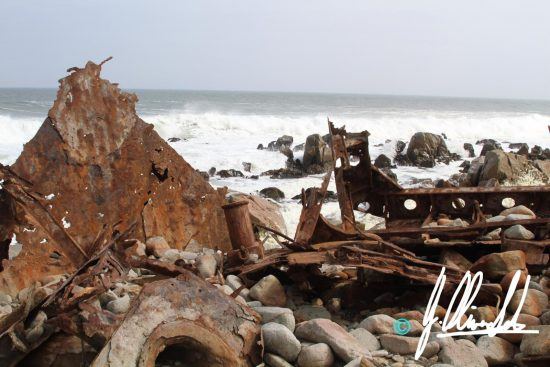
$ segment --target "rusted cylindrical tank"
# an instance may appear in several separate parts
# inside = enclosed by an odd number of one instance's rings
[[[243,200],[231,203],[222,206],[225,216],[228,228],[229,235],[233,249],[236,250],[246,249],[250,251],[250,253],[255,253],[262,257],[263,253],[262,249],[256,241],[248,208],[248,201]]]

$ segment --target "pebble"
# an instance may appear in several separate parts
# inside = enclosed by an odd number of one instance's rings
[[[294,315],[297,323],[314,319],[323,318],[331,320],[331,315],[329,311],[325,307],[321,306],[307,305],[301,305],[294,311]]]
[[[135,243],[127,249],[126,248],[126,253],[130,255],[130,256],[141,257],[146,257],[146,245],[140,241],[136,241],[136,243]]]
[[[129,308],[130,304],[130,298],[128,294],[125,294],[125,295],[121,297],[111,301],[107,304],[106,309],[116,314],[123,314],[127,312]]]
[[[239,288],[244,285],[242,281],[238,276],[232,275],[228,275],[226,278],[226,284],[230,286],[233,290],[237,290]]]
[[[482,353],[476,345],[469,341],[464,339],[445,343],[438,355],[441,362],[449,364],[456,367],[470,367],[474,366],[479,367],[487,367],[488,365]]]
[[[180,259],[180,254],[179,250],[170,248],[163,251],[160,257],[163,260],[168,262],[173,263]]]
[[[535,356],[550,355],[550,325],[541,325],[531,328],[539,331],[539,334],[524,334],[520,347],[520,351],[524,354],[528,356]]]
[[[151,237],[146,240],[146,250],[147,254],[156,256],[157,258],[161,258],[166,250],[170,249],[170,247],[164,237],[160,236],[153,236],[155,237]]]
[[[329,345],[335,354],[345,362],[349,362],[356,358],[361,356],[370,357],[370,352],[358,340],[339,325],[332,321],[327,319],[313,319],[296,325],[295,335],[303,340],[318,343],[325,343]]]
[[[524,215],[530,218],[536,218],[536,216],[534,212],[530,209],[523,205],[519,205],[512,208],[507,209],[503,210],[500,214],[502,216],[507,216],[512,214],[523,215]]]
[[[196,265],[200,275],[204,278],[209,278],[213,277],[216,273],[217,263],[216,259],[213,255],[209,254],[205,254],[198,257],[196,261]]]
[[[334,357],[333,353],[331,349],[327,344],[323,343],[316,343],[302,348],[298,356],[297,363],[298,367],[329,367],[333,365],[334,361]]]
[[[391,353],[406,355],[415,353],[419,342],[419,338],[390,334],[385,334],[380,336],[380,342],[383,348]]]
[[[269,353],[265,353],[264,358],[265,363],[270,367],[293,367],[293,365],[289,363],[283,358],[277,355]]]
[[[512,226],[504,231],[504,236],[507,238],[521,240],[531,240],[535,238],[535,235],[524,227],[521,225],[517,224],[513,226]]]
[[[394,334],[394,328],[393,330],[395,319],[390,316],[382,314],[378,315],[373,315],[368,317],[362,321],[359,325],[359,327],[365,329],[371,333],[379,335],[382,334]]]
[[[273,275],[269,275],[263,278],[252,287],[251,286],[249,295],[253,300],[257,300],[261,302],[266,306],[277,306],[282,307],[286,305],[287,298],[283,287],[277,278]]]
[[[522,307],[521,312],[522,313],[534,316],[539,317],[548,306],[548,297],[545,293],[535,289],[528,289],[527,292],[528,292]],[[514,313],[517,309],[519,307],[524,290],[520,288],[520,290],[515,291],[510,301],[508,308],[508,312]]]
[[[515,353],[515,349],[514,345],[507,341],[497,336],[492,337],[484,335],[478,339],[476,344],[479,349],[482,353],[486,360],[489,366],[506,364],[512,362]]]
[[[350,334],[354,336],[361,344],[371,352],[381,349],[380,343],[375,336],[365,329],[361,328],[358,328],[351,331],[350,330]]]
[[[262,324],[273,322],[286,326],[293,333],[295,329],[295,319],[292,310],[287,308],[275,307],[255,307],[254,310],[260,314],[262,318]]]
[[[263,325],[261,328],[262,336],[264,343],[265,350],[276,354],[284,358],[286,361],[291,362],[295,361],[301,349],[301,344],[293,333],[286,327],[280,324],[271,322]]]

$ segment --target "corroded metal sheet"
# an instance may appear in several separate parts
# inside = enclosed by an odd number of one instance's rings
[[[120,91],[117,85],[100,78],[101,66],[90,62],[83,68],[71,68],[71,74],[61,80],[56,100],[46,119],[33,139],[25,145],[23,152],[10,169],[12,174],[3,184],[0,224],[0,245],[5,249],[14,233],[24,248],[17,258],[10,260],[3,259],[3,270],[0,274],[0,289],[13,295],[19,290],[46,275],[71,272],[95,252],[93,245],[99,233],[107,229],[124,231],[134,222],[139,224],[131,235],[143,241],[150,236],[163,235],[172,247],[182,249],[192,241],[201,246],[229,250],[230,245],[222,208],[225,191],[216,191],[146,123],[138,117],[135,111],[136,95]]]

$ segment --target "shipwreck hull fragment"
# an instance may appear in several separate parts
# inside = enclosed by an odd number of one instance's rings
[[[84,68],[71,68],[71,74],[61,80],[57,98],[46,119],[33,139],[26,144],[21,155],[9,169],[3,167],[0,178],[4,179],[0,208],[5,215],[0,216],[0,254],[4,253],[14,234],[23,249],[17,258],[8,261],[3,254],[0,289],[12,295],[47,275],[70,273],[95,253],[98,234],[111,231],[125,231],[134,223],[139,223],[130,235],[144,242],[149,237],[162,235],[173,248],[183,249],[192,241],[200,247],[231,249],[222,207],[226,190],[215,190],[145,122],[138,117],[135,111],[136,96],[121,91],[117,85],[100,78],[101,66],[90,62]]]

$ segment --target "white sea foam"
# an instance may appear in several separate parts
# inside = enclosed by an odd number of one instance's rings
[[[240,169],[242,160],[247,160],[264,169],[281,167],[284,157],[256,150],[258,143],[266,144],[284,134],[293,136],[296,144],[304,142],[307,135],[314,133],[327,134],[327,117],[321,115],[299,116],[278,116],[223,114],[210,112],[201,114],[187,113],[142,116],[147,121],[153,123],[161,136],[165,138],[176,137],[188,140],[173,144],[177,150],[189,154],[183,156],[199,169],[206,169],[212,166]],[[371,133],[371,156],[376,157],[379,153],[393,154],[395,140],[408,141],[415,132],[422,131],[440,134],[444,133],[448,136],[447,145],[451,151],[464,155],[463,144],[467,142],[474,143],[481,138],[491,138],[501,141],[524,142],[530,145],[547,145],[549,116],[538,114],[457,113],[429,112],[391,114],[381,117],[346,117],[330,116],[337,126],[345,124],[349,132],[367,130]],[[386,144],[381,149],[373,146],[390,138],[394,144]],[[482,147],[477,146],[478,153]]]
[[[326,116],[320,114],[310,115],[283,114],[279,115],[225,113],[213,112],[168,112],[160,114],[142,113],[141,117],[146,121],[154,124],[157,132],[165,139],[176,137],[183,140],[171,144],[191,165],[200,170],[207,170],[211,167],[242,170],[242,162],[252,162],[252,170],[248,175],[257,175],[266,170],[284,167],[286,157],[280,153],[256,149],[258,144],[266,145],[284,134],[294,136],[294,144],[303,143],[308,135],[314,133],[324,134],[328,132]],[[408,141],[415,132],[421,131],[446,134],[449,150],[466,157],[463,145],[466,141],[473,144],[478,155],[481,148],[474,143],[482,138],[492,138],[502,142],[524,142],[532,146],[536,144],[548,148],[548,127],[550,116],[536,113],[459,112],[447,111],[415,111],[395,110],[382,113],[354,114],[329,116],[336,126],[345,125],[348,131],[368,130],[371,134],[370,141],[370,151],[373,159],[382,153],[392,157],[396,140]],[[0,114],[0,127],[3,137],[0,141],[0,163],[12,164],[23,149],[23,144],[32,138],[43,120],[36,118],[14,118]],[[228,179],[214,178],[210,182],[215,186],[225,186],[248,193],[254,193],[267,186],[278,186],[288,198],[300,193],[301,188],[320,184],[322,176],[311,176],[303,179],[273,180],[263,176],[257,180],[233,178]],[[411,178],[447,178],[458,171],[460,162],[454,162],[449,165],[439,164],[430,170],[411,167],[399,167],[396,172],[401,183],[407,184]],[[281,205],[291,234],[296,225],[301,207],[296,201],[287,200]],[[337,210],[337,205],[327,205],[324,211],[331,218]],[[392,142],[385,143],[388,138]]]
[[[0,136],[2,137],[0,140],[0,163],[5,164],[10,164],[14,162],[22,150],[23,149],[23,145],[35,135],[42,122],[40,119],[30,118],[13,118],[8,115],[4,115],[0,114]]]

